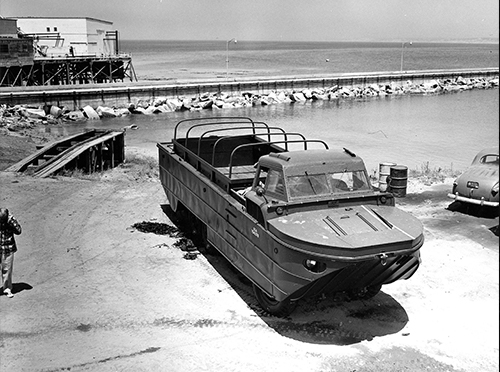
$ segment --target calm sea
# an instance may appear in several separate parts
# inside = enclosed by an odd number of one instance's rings
[[[176,122],[186,118],[216,116],[245,116],[296,132],[302,132],[309,138],[323,138],[331,147],[345,147],[363,157],[369,171],[377,170],[380,162],[393,162],[417,169],[428,163],[431,168],[451,168],[464,171],[478,151],[485,147],[499,145],[499,89],[488,89],[440,95],[419,96],[415,95],[331,101],[320,101],[218,110],[205,110],[197,112],[177,112],[150,116],[138,115],[65,126],[67,132],[78,131],[81,127],[118,128],[134,124],[140,129],[126,131],[126,146],[140,147],[153,156],[157,156],[156,143],[171,140]],[[230,69],[235,71],[232,76],[237,79],[236,72],[242,76],[325,74],[332,72],[364,72],[399,70],[402,44],[396,43],[256,43],[239,41],[230,45]],[[132,53],[135,69],[139,78],[172,79],[195,79],[202,76],[212,78],[225,73],[226,42],[181,42],[167,41],[139,42],[123,42],[121,49]],[[405,69],[463,68],[498,67],[498,44],[413,44],[404,48]]]
[[[132,62],[139,80],[168,80],[177,81],[189,79],[226,79],[226,72],[230,79],[276,76],[326,75],[340,73],[400,71],[402,55],[404,71],[418,70],[499,67],[499,44],[422,43],[378,43],[356,42],[254,42],[239,39],[237,43],[224,41],[121,41],[120,50],[132,54]]]

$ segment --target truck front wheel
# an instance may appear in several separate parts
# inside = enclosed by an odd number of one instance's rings
[[[253,290],[256,297],[261,307],[265,310],[273,315],[281,317],[286,317],[294,311],[296,307],[296,302],[293,302],[288,298],[282,301],[278,301],[270,297],[258,287],[253,283]]]

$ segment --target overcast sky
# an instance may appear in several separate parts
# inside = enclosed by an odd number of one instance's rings
[[[75,0],[0,0],[0,15],[5,17],[30,16],[92,17],[113,22],[113,28],[119,31],[122,39],[207,40],[228,40],[234,37],[241,40],[300,41],[387,41],[416,40],[425,41],[491,39],[498,41],[499,25],[499,0]]]

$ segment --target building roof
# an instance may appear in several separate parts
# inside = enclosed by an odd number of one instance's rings
[[[113,22],[99,19],[91,17],[50,17],[30,16],[27,16],[23,17],[6,17],[6,19],[12,19],[16,20],[21,19],[82,19],[95,21],[103,23],[112,24],[113,24]]]

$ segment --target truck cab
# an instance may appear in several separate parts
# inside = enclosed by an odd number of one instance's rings
[[[395,204],[393,195],[389,193],[381,193],[372,187],[363,160],[347,149],[341,150],[322,149],[302,151],[273,153],[261,157],[256,165],[256,174],[251,190],[245,193],[247,211],[261,223],[265,225],[267,220],[299,211],[312,210],[317,210],[355,204],[380,204],[391,206]]]

